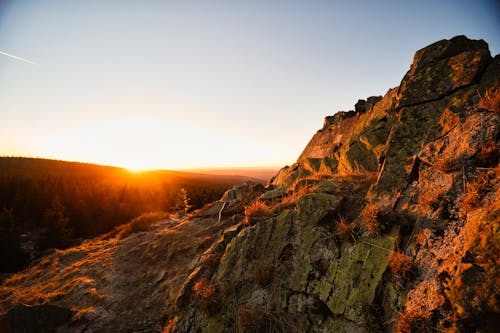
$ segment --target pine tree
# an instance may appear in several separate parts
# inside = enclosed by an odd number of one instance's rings
[[[192,207],[190,204],[190,200],[191,200],[186,189],[182,188],[180,188],[179,192],[176,199],[175,211],[179,213],[187,214],[187,213]]]

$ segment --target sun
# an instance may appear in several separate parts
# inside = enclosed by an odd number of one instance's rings
[[[132,173],[142,173],[150,170],[152,170],[148,168],[136,167],[125,167],[126,170]]]
[[[143,151],[132,151],[126,156],[114,156],[112,164],[123,168],[132,173],[142,173],[148,171],[154,170],[159,168],[160,163],[152,158],[146,158],[149,156],[141,156],[141,153],[144,153],[144,149]]]
[[[121,167],[132,173],[140,173],[153,170],[154,169],[156,169],[144,161],[126,161],[119,164]]]

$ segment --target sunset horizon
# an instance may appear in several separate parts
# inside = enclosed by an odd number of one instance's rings
[[[220,1],[214,4],[178,1],[138,3],[125,1],[118,7],[112,2],[61,3],[55,0],[34,3],[7,1],[0,3],[0,155],[35,156],[121,166],[133,169],[169,169],[214,167],[281,166],[293,164],[302,151],[310,133],[321,128],[321,119],[341,111],[353,110],[357,99],[385,95],[384,87],[394,87],[408,68],[414,47],[458,34],[488,41],[494,54],[499,51],[498,22],[487,1],[481,6],[441,2],[430,12],[424,3],[402,5],[388,0],[394,11],[403,15],[393,15],[368,1],[358,4],[320,1],[311,6],[297,0],[286,4],[272,1],[268,4]],[[367,24],[366,28],[356,27],[348,18],[353,15]],[[430,18],[437,22],[431,27],[423,23]],[[467,19],[472,9],[477,12],[474,20]],[[370,23],[376,16],[379,24]]]
[[[235,170],[278,170],[283,167],[293,164],[293,162],[286,164],[274,164],[276,165],[268,164],[269,165],[261,164],[230,164],[226,165],[222,164],[216,165],[212,164],[183,166],[182,164],[177,167],[173,167],[158,165],[160,166],[154,165],[149,167],[144,164],[138,163],[124,164],[108,163],[99,161],[71,159],[47,156],[27,155],[21,155],[5,154],[0,156],[0,158],[15,158],[30,159],[51,160],[55,161],[98,165],[101,166],[106,166],[120,168],[135,172],[162,171],[162,170],[169,171],[184,171],[188,172],[209,171],[221,171],[226,170],[230,171]]]
[[[0,0],[0,333],[52,332],[181,333],[445,333],[498,331],[500,313],[500,198],[500,1],[490,0],[402,0],[84,0]]]

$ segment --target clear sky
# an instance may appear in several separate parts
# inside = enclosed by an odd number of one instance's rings
[[[322,126],[323,117],[341,110],[350,110],[358,99],[373,95],[383,95],[389,88],[397,86],[410,65],[415,51],[435,41],[461,34],[487,41],[493,54],[500,53],[500,8],[495,1],[427,0],[361,1],[277,0],[220,1],[212,0],[149,1],[103,0],[0,0],[0,51],[7,54],[0,54],[0,155],[35,156],[123,166],[131,168],[177,168],[248,166],[280,166],[293,163],[314,133]],[[26,59],[14,59],[9,54]]]

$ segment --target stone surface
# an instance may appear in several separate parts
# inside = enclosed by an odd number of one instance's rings
[[[428,102],[445,96],[454,90],[477,82],[479,78],[491,59],[487,44],[482,40],[477,41],[468,39],[463,36],[458,36],[448,40],[444,40],[437,42],[418,51],[415,55],[413,63],[409,71],[401,83],[398,95],[398,106],[400,107]]]

